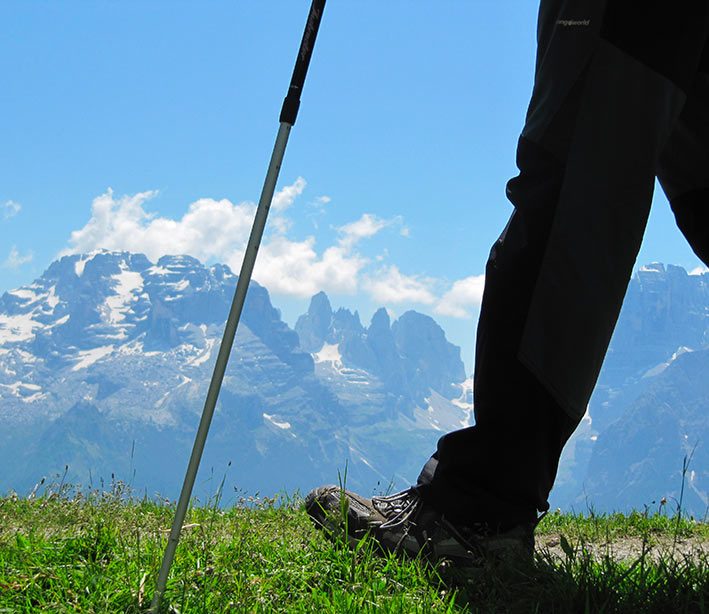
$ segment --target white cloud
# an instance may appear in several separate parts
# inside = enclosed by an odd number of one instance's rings
[[[368,276],[363,285],[365,289],[375,301],[382,303],[400,303],[409,302],[430,305],[436,302],[436,298],[432,292],[432,286],[436,283],[434,279],[415,276],[409,276],[401,273],[396,265],[389,265],[380,269],[373,275]]]
[[[271,205],[271,210],[281,213],[291,205],[295,201],[296,197],[300,195],[306,187],[307,183],[302,177],[298,177],[292,185],[284,187],[274,195]]]
[[[92,206],[92,217],[83,228],[71,233],[70,247],[61,254],[90,252],[100,248],[111,250],[125,250],[144,253],[153,261],[166,254],[189,254],[203,261],[214,259],[222,260],[228,254],[243,250],[249,234],[255,210],[253,203],[241,203],[235,206],[228,200],[201,199],[191,204],[186,214],[178,221],[147,213],[143,207],[144,203],[158,193],[151,191],[115,199],[111,189],[94,200]]]
[[[362,271],[368,264],[370,260],[356,252],[354,248],[361,240],[372,237],[382,229],[396,222],[397,218],[390,220],[383,220],[372,214],[363,214],[359,220],[340,226],[337,230],[340,236],[336,245],[328,246],[319,257],[315,249],[315,238],[311,236],[303,241],[292,241],[285,236],[285,232],[280,232],[281,236],[273,237],[261,248],[254,272],[254,278],[274,293],[307,298],[322,290],[332,293],[343,294],[354,294],[358,290]],[[321,197],[324,203],[331,200],[327,197]],[[276,224],[277,231],[282,229]]]
[[[275,216],[269,222],[269,226],[271,230],[277,234],[286,235],[293,225],[293,221],[285,217]]]
[[[350,249],[361,240],[372,237],[385,227],[401,222],[401,217],[396,217],[388,220],[379,218],[373,214],[365,213],[357,221],[346,224],[338,228],[338,230],[341,236],[339,240],[340,245],[346,249]]]
[[[313,201],[309,202],[309,206],[320,210],[323,210],[326,205],[331,202],[331,197],[324,195],[318,197]]]
[[[3,268],[8,268],[16,271],[22,265],[33,260],[35,254],[31,251],[27,252],[24,256],[21,256],[15,245],[13,245],[7,259],[3,263]]]
[[[472,316],[469,309],[479,308],[482,300],[485,276],[480,274],[479,276],[471,276],[461,280],[456,281],[451,288],[442,297],[434,309],[434,313],[460,318],[471,318]]]
[[[92,217],[84,227],[71,233],[68,248],[60,255],[90,252],[101,248],[109,250],[126,250],[145,254],[153,261],[166,254],[189,254],[204,262],[216,261],[227,263],[235,272],[239,272],[256,210],[255,204],[246,202],[234,205],[228,200],[199,199],[179,221],[147,213],[144,204],[158,193],[153,191],[118,197],[110,189],[92,202]],[[314,236],[297,242],[286,237],[292,225],[288,218],[280,215],[305,188],[306,181],[299,177],[293,184],[282,189],[274,197],[275,213],[267,226],[270,232],[262,242],[253,277],[274,293],[306,298],[320,291],[351,294],[357,291],[361,269],[370,261],[354,251],[355,244],[363,238],[370,237],[392,222],[365,213],[359,220],[338,229],[340,236],[336,245],[325,248],[320,254],[316,251]]]
[[[301,242],[290,241],[284,237],[275,237],[261,248],[254,272],[254,278],[274,293],[307,298],[322,290],[329,293],[346,294],[353,294],[357,291],[360,272],[369,260],[338,246],[327,247],[320,257],[315,250],[315,240],[312,236]]]
[[[307,298],[322,290],[328,293],[352,295],[359,292],[365,293],[378,305],[416,304],[429,307],[439,313],[461,318],[470,317],[469,309],[479,304],[483,285],[482,275],[458,281],[439,299],[441,280],[402,273],[396,265],[388,263],[390,257],[386,248],[374,259],[362,254],[361,244],[387,227],[400,226],[400,236],[408,233],[401,216],[385,220],[367,212],[356,220],[336,228],[337,238],[329,245],[318,245],[315,236],[294,239],[292,221],[284,213],[305,189],[306,181],[299,177],[292,185],[282,188],[274,197],[273,213],[267,227],[254,270],[254,279],[268,288],[272,294]],[[166,254],[189,254],[206,263],[223,262],[239,273],[256,209],[255,203],[243,202],[235,205],[228,200],[201,199],[193,203],[179,220],[163,217],[147,211],[146,203],[158,193],[154,191],[116,197],[111,189],[94,199],[91,209],[91,217],[84,227],[71,233],[68,248],[61,254],[84,253],[99,249],[132,251],[146,254],[153,262]],[[14,247],[4,266],[17,267],[32,256],[21,257]],[[320,196],[320,203],[329,202],[329,198]]]
[[[15,202],[11,200],[9,200],[2,205],[4,219],[8,219],[17,215],[22,208],[20,204]]]
[[[317,230],[319,227],[318,218],[326,213],[327,206],[331,201],[331,197],[324,195],[318,197],[307,204],[307,209],[306,214],[307,218],[311,220],[313,227]]]

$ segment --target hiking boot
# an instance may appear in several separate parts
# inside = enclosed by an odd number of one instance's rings
[[[456,570],[469,570],[482,567],[486,562],[515,561],[532,562],[534,549],[534,530],[537,523],[523,523],[502,531],[492,530],[487,523],[472,523],[466,526],[451,523],[445,516],[424,502],[414,488],[389,496],[365,498],[336,486],[325,486],[312,490],[305,499],[306,510],[315,524],[330,537],[343,536],[352,547],[369,534],[383,551],[415,557],[421,556],[432,562],[448,561]]]

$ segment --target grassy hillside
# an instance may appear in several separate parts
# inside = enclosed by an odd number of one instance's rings
[[[378,557],[366,541],[355,551],[327,541],[313,529],[298,500],[282,501],[232,494],[233,504],[226,508],[213,501],[190,509],[166,594],[164,611],[187,613],[252,612],[385,613],[562,612],[709,612],[709,529],[704,521],[666,516],[663,509],[623,516],[549,514],[539,526],[537,557],[532,567],[482,570],[478,581],[465,587],[450,587],[443,581],[444,571],[421,562]],[[136,499],[122,483],[114,483],[105,491],[53,486],[26,500],[10,495],[0,500],[0,613],[31,612],[145,612],[149,604],[174,510],[174,503]]]

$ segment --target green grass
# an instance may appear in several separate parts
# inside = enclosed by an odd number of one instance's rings
[[[287,501],[235,495],[235,504],[225,509],[213,503],[190,509],[170,577],[163,610],[184,613],[254,612],[383,613],[566,612],[709,612],[709,567],[707,555],[689,555],[669,546],[657,556],[647,554],[654,543],[707,545],[709,530],[705,523],[653,513],[622,515],[548,514],[537,531],[541,541],[559,544],[560,556],[542,547],[532,566],[483,570],[475,584],[458,588],[446,586],[437,569],[421,561],[378,556],[366,540],[355,551],[328,541],[312,527],[298,499]],[[48,488],[30,499],[11,496],[0,499],[0,614],[19,612],[145,612],[149,604],[174,511],[171,502],[136,499],[122,483],[114,483],[105,491],[82,491],[65,486]],[[588,545],[601,545],[635,538],[642,552],[630,559],[619,560],[606,551],[592,553]]]

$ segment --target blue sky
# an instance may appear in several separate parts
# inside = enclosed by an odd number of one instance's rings
[[[162,253],[189,252],[206,262],[225,261],[237,269],[276,133],[279,110],[285,95],[310,2],[298,0],[245,0],[192,2],[122,1],[0,3],[0,123],[0,292],[30,283],[60,254],[99,248],[141,250],[156,259]],[[467,369],[471,370],[475,323],[487,254],[512,210],[504,195],[505,182],[515,174],[514,152],[532,86],[537,2],[533,0],[386,0],[328,0],[296,123],[292,132],[255,277],[270,289],[273,301],[290,325],[307,308],[310,295],[323,288],[334,305],[358,309],[365,326],[376,308],[384,305],[395,315],[412,308],[436,317],[454,343],[462,346]],[[638,265],[657,260],[694,269],[701,265],[677,230],[663,195],[658,193]]]

